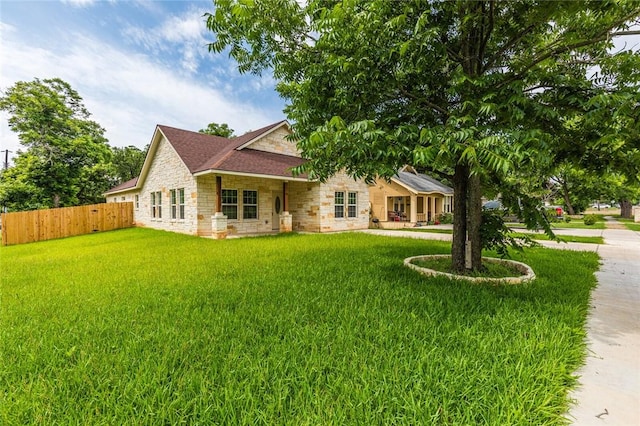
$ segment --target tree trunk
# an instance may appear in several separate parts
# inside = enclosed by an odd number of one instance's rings
[[[462,273],[465,269],[465,253],[467,229],[467,197],[468,175],[468,169],[466,166],[456,165],[454,173],[453,182],[454,197],[453,204],[453,227],[452,250],[452,267],[455,272]]]
[[[620,200],[621,213],[621,217],[624,218],[631,219],[632,217],[632,203],[627,199],[622,199],[624,200]]]
[[[569,195],[568,188],[566,184],[566,181],[563,181],[561,185],[562,189],[563,197],[565,203],[567,207],[568,214],[571,215],[575,215],[575,212],[570,200]]]
[[[467,215],[468,229],[468,239],[471,245],[471,265],[466,269],[479,270],[482,266],[482,244],[480,231],[482,220],[482,189],[479,174],[469,177],[467,207],[468,211]]]

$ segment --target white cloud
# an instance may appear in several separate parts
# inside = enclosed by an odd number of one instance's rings
[[[119,50],[96,39],[78,34],[69,34],[69,39],[60,41],[67,48],[55,51],[24,44],[9,25],[0,26],[3,43],[0,59],[3,68],[0,74],[0,87],[7,88],[17,81],[58,77],[66,81],[83,97],[85,105],[92,114],[92,118],[107,129],[107,137],[114,146],[134,145],[142,148],[149,142],[156,124],[163,124],[196,131],[211,122],[226,123],[240,134],[249,129],[255,129],[282,118],[281,111],[265,110],[229,99],[220,88],[211,87],[208,82],[200,82],[193,78],[186,78],[168,67],[156,62],[145,55]],[[17,136],[9,130],[6,124],[6,115],[2,115],[4,125],[0,129],[2,148],[14,151],[19,148]]]
[[[205,36],[208,32],[203,18],[204,10],[191,7],[187,12],[178,16],[174,15],[170,16],[156,27],[148,29],[133,25],[127,25],[123,30],[123,35],[132,42],[151,51],[171,52],[180,54],[182,69],[188,73],[193,73],[197,71],[200,61],[205,57],[207,40]]]
[[[70,6],[79,7],[86,7],[91,5],[95,3],[97,1],[95,0],[62,0],[62,3],[72,5]]]

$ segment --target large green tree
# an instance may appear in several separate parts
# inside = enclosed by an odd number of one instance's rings
[[[112,162],[115,175],[115,180],[114,184],[119,184],[139,176],[145,159],[148,146],[143,150],[141,150],[134,146],[127,146],[125,147],[112,147]]]
[[[506,178],[513,172],[549,162],[569,140],[593,147],[613,126],[604,121],[599,135],[580,132],[579,119],[589,120],[605,107],[614,108],[637,88],[630,78],[637,70],[625,51],[610,52],[613,38],[628,33],[628,25],[640,16],[640,4],[634,1],[545,1],[311,0],[303,4],[294,0],[215,0],[216,10],[207,16],[207,27],[216,35],[209,50],[229,53],[238,63],[239,71],[257,73],[271,69],[278,82],[277,90],[288,102],[286,110],[303,155],[310,160],[303,167],[313,176],[323,180],[342,169],[353,176],[369,179],[392,176],[405,163],[451,176],[455,192],[452,256],[455,270],[481,268],[482,185],[500,187],[508,200],[519,200],[519,206],[533,207]],[[541,218],[530,208],[525,218],[532,224]],[[593,72],[596,65],[601,65],[597,79]]]
[[[27,150],[18,152],[14,166],[3,172],[0,184],[0,202],[13,210],[67,206],[93,203],[103,199],[101,195],[110,185],[109,164],[111,152],[104,136],[104,129],[97,123],[89,119],[90,114],[84,106],[81,97],[69,84],[58,78],[28,81],[20,81],[4,91],[0,97],[0,109],[9,112],[8,126],[18,134],[19,141]]]
[[[210,122],[205,129],[200,129],[198,133],[201,133],[219,136],[227,138],[233,137],[234,130],[229,127],[226,123],[219,124],[214,122]]]

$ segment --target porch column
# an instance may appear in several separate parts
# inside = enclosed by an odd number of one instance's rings
[[[435,198],[436,197],[432,196],[430,198],[430,205],[431,217],[431,221],[435,222],[436,218],[435,211]]]
[[[292,232],[292,217],[288,210],[289,205],[288,194],[288,183],[286,180],[283,184],[283,210],[279,217],[280,227],[280,232]]]
[[[218,239],[225,239],[227,235],[227,218],[222,212],[222,201],[221,203],[222,185],[221,176],[216,176],[216,197],[215,212],[212,218],[212,234],[213,238]]]
[[[221,200],[221,195],[222,187],[221,176],[216,176],[216,200],[215,213],[220,213],[222,212],[221,205],[222,205]]]
[[[410,197],[411,202],[410,200],[411,205],[410,208],[410,213],[409,222],[416,223],[417,221],[417,195],[415,194],[411,194]]]

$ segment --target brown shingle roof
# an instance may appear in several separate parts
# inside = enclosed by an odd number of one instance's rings
[[[231,139],[179,129],[167,126],[158,125],[158,127],[176,151],[190,171],[192,173],[215,169],[217,165],[227,157],[237,148],[249,142],[257,137],[282,124],[283,120],[262,128]]]
[[[211,167],[211,169],[223,171],[278,176],[285,177],[292,177],[291,168],[301,165],[306,161],[302,158],[267,152],[247,148],[240,150],[234,150],[218,162]],[[296,176],[300,178],[307,178],[306,174]]]
[[[200,166],[211,158],[221,153],[225,153],[231,150],[235,147],[234,140],[212,135],[204,134],[197,132],[193,132],[162,125],[158,125],[158,128],[173,147],[191,173],[194,173]]]
[[[227,138],[194,132],[158,124],[157,128],[166,138],[192,174],[213,170],[284,177],[293,177],[290,169],[305,163],[302,158],[280,154],[261,151],[248,148],[239,148],[284,123],[281,121],[234,138]],[[138,182],[138,177],[110,189],[106,194],[135,188]],[[296,176],[305,179],[306,175]]]
[[[105,194],[109,194],[113,192],[118,192],[123,191],[128,189],[132,189],[136,186],[138,179],[138,177],[132,179],[122,183],[108,190]]]

